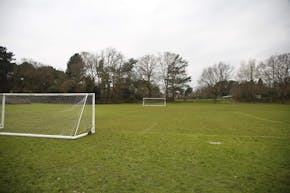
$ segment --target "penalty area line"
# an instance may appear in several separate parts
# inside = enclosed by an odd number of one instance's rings
[[[247,138],[268,138],[283,139],[290,139],[290,135],[289,137],[271,136],[257,135],[223,135],[207,134],[192,134],[198,136],[214,137],[235,137],[240,138],[238,137]]]
[[[259,120],[264,121],[275,123],[290,124],[290,123],[286,122],[273,120],[265,118],[260,117],[246,113],[241,113],[243,112],[234,111],[236,112],[232,112],[243,116],[244,116],[252,118]]]
[[[185,133],[167,132],[149,132],[148,128],[146,133],[151,134],[155,134],[172,135],[181,135],[185,136],[200,137],[204,136],[205,137],[226,137],[235,138],[233,137],[240,138],[255,138],[276,139],[290,139],[290,136],[286,137],[274,136],[254,135],[235,135],[217,134],[203,134]]]
[[[140,134],[147,134],[162,135],[172,135],[176,136],[177,135],[195,137],[203,137],[201,136],[208,137],[219,137],[242,138],[254,138],[277,139],[289,140],[290,138],[290,136],[284,137],[278,136],[254,135],[236,135],[218,134],[205,134],[195,133],[197,134],[191,133],[186,133],[168,132],[162,132],[150,131],[151,129],[157,125],[157,122],[156,124],[152,124],[152,125],[141,132],[127,131],[123,131],[121,132]],[[186,129],[184,130],[188,130],[190,129]]]

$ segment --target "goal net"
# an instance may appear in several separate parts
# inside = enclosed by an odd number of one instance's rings
[[[166,106],[166,99],[164,98],[143,98],[143,106]]]
[[[61,138],[70,139],[76,139],[95,132],[95,98],[94,93],[25,93],[5,93],[0,95],[1,107],[0,135],[29,136],[34,137]]]

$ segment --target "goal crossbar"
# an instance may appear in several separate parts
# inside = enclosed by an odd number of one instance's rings
[[[31,137],[48,138],[69,139],[77,139],[87,135],[95,133],[95,93],[0,93],[1,96],[2,94],[2,101],[0,101],[0,105],[2,102],[2,107],[0,111],[2,111],[1,115],[0,130],[0,135],[7,136],[18,136]],[[60,135],[40,134],[31,133],[11,132],[1,132],[1,129],[4,129],[5,111],[5,105],[6,105],[5,101],[7,96],[81,96],[85,97],[80,114],[79,115],[77,123],[74,134],[72,136],[66,135]],[[90,132],[86,132],[79,134],[77,134],[82,116],[88,96],[91,96],[92,108],[91,115],[92,113],[91,122],[91,127],[89,131]]]
[[[2,95],[9,96],[79,96],[94,95],[94,93],[1,93]]]

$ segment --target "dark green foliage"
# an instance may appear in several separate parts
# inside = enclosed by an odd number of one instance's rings
[[[187,87],[184,93],[184,95],[185,97],[190,96],[193,91],[194,90],[190,87]]]
[[[78,83],[84,79],[85,75],[85,70],[84,65],[85,65],[80,54],[76,53],[70,58],[67,64],[67,68],[66,73],[69,79],[75,80],[77,84]]]
[[[64,72],[56,70],[53,67],[49,66],[40,65],[32,64],[34,62],[23,62],[22,64],[18,65],[15,66],[13,74],[13,80],[10,81],[14,84],[13,85],[12,91],[17,92],[60,92],[61,88],[61,85],[65,79],[65,75]]]
[[[0,47],[0,92],[8,92],[11,88],[13,86],[11,82],[11,78],[12,80],[14,65],[15,65],[12,61],[14,60],[13,56],[15,55],[11,52],[8,52],[6,48],[1,46]]]
[[[70,57],[70,58],[67,64],[67,71],[66,69],[67,80],[63,82],[62,87],[62,92],[89,92],[89,91],[93,90],[91,84],[91,80],[87,79],[85,73],[86,75],[85,65],[82,58],[80,54],[77,53]],[[88,90],[86,91],[86,89],[90,89]],[[87,86],[86,84],[87,82]]]
[[[47,90],[48,93],[56,93],[60,92],[57,86],[53,85],[52,85],[48,87]]]
[[[167,75],[168,81],[168,88],[167,86],[168,92],[168,96],[167,96],[169,100],[173,100],[175,99],[177,94],[185,93],[184,92],[187,86],[188,87],[187,83],[191,81],[191,77],[187,75],[186,70],[187,65],[188,67],[188,62],[183,59],[180,55],[176,54],[173,61],[169,64],[168,69],[168,77]]]

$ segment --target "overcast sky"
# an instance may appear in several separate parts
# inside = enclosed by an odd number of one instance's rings
[[[19,62],[21,58],[29,58],[53,66],[58,69],[65,70],[67,62],[70,56],[77,52],[84,51],[96,52],[108,47],[113,47],[119,50],[127,57],[137,58],[146,54],[156,54],[160,52],[169,51],[181,54],[189,63],[188,73],[192,76],[194,87],[203,68],[221,61],[232,64],[238,68],[241,61],[252,59],[263,60],[273,54],[290,52],[290,0],[144,0],[140,1],[136,0],[19,0],[0,0],[0,45],[15,53],[15,57]]]

